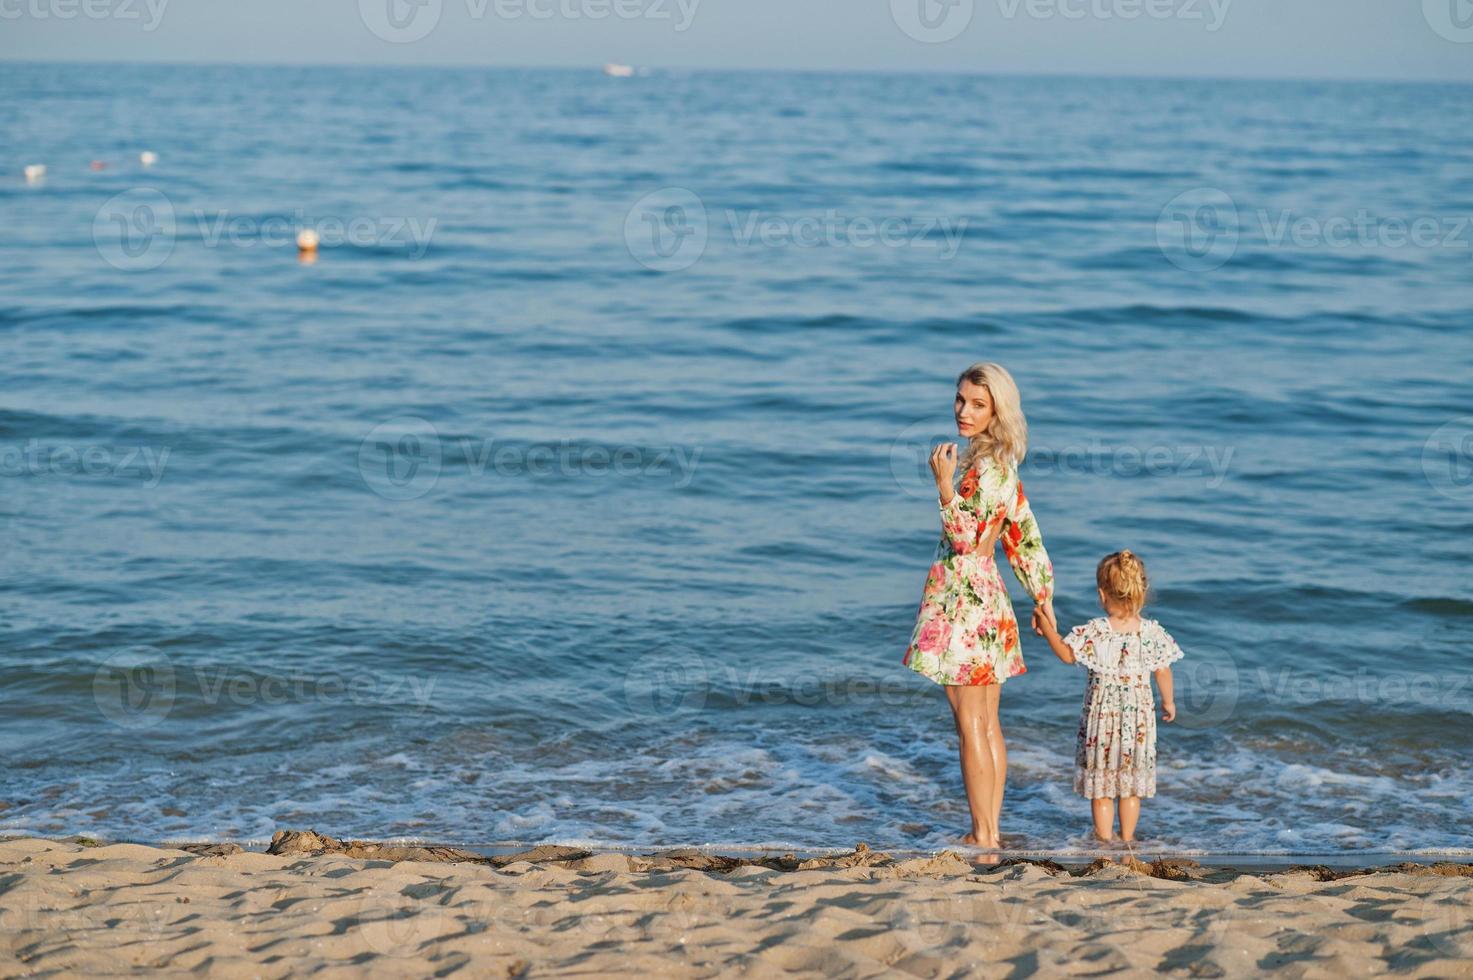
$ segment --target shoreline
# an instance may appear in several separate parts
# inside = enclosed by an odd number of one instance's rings
[[[849,858],[859,850],[899,860],[932,859],[948,853],[980,867],[1025,863],[1075,870],[1088,867],[1102,860],[1181,863],[1221,872],[1260,875],[1323,867],[1344,875],[1396,871],[1412,867],[1473,866],[1473,851],[1382,851],[1268,854],[1241,852],[1207,852],[1153,847],[1078,849],[1064,851],[1018,848],[985,849],[959,845],[941,848],[872,848],[862,841],[847,849],[721,844],[626,845],[578,842],[521,842],[490,844],[443,843],[401,838],[378,839],[336,838],[313,831],[276,831],[271,841],[173,839],[154,841],[69,835],[60,838],[0,833],[0,844],[14,840],[44,840],[92,847],[125,844],[203,854],[236,853],[304,853],[313,856],[340,854],[351,856],[384,855],[378,859],[486,863],[496,867],[512,857],[536,863],[592,857],[621,856],[637,860],[651,860],[667,854],[698,855],[713,860],[713,866],[770,866],[780,869],[785,863],[820,862]],[[323,844],[315,847],[305,840],[313,836]]]
[[[546,845],[511,854],[487,855],[463,849],[339,840],[309,831],[281,831],[267,854],[218,843],[167,847],[23,838],[0,839],[0,976],[166,971],[226,977],[284,977],[325,970],[336,975],[519,977],[622,973],[707,977],[735,972],[839,976],[1053,975],[1078,972],[1217,977],[1278,972],[1293,977],[1393,972],[1418,977],[1473,976],[1473,864],[1449,862],[1347,870],[1318,865],[1265,873],[1207,867],[1189,859],[1095,861],[1074,869],[1046,859],[1000,858],[995,865],[950,851],[905,858],[859,846],[843,855],[738,857],[682,847],[641,855]]]

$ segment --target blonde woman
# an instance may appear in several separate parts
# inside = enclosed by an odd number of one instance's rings
[[[943,442],[931,453],[930,465],[938,490],[942,530],[903,664],[945,687],[960,740],[960,763],[973,826],[960,843],[1000,848],[999,819],[1006,777],[1007,753],[998,713],[1001,684],[1026,671],[1021,653],[1018,622],[993,557],[999,537],[1012,571],[1035,604],[1031,622],[1036,632],[1056,623],[1053,610],[1053,570],[1017,471],[1026,451],[1027,429],[1017,385],[1001,364],[980,361],[959,374],[953,411],[959,435],[969,441],[959,461],[955,444]]]

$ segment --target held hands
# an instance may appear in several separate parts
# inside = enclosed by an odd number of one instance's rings
[[[1161,708],[1162,710],[1162,719],[1166,722],[1174,722],[1176,715],[1176,709],[1173,701],[1168,700],[1162,702]]]
[[[1032,615],[1032,626],[1036,634],[1045,637],[1057,636],[1057,624],[1051,600],[1044,603],[1035,605]]]

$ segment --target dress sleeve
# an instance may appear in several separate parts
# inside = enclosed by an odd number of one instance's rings
[[[1002,509],[988,508],[982,483],[974,467],[970,467],[962,479],[950,503],[939,505],[942,528],[953,550],[960,555],[970,554],[979,550],[981,540],[987,536],[991,527],[1003,519]]]
[[[1010,468],[1016,484],[1016,492],[1010,495],[1005,511],[1002,540],[1006,557],[1016,577],[1036,603],[1047,602],[1053,597],[1054,579],[1051,561],[1044,546],[1038,526],[1015,468]]]
[[[1070,633],[1061,639],[1074,652],[1076,664],[1092,671],[1103,672],[1108,669],[1103,663],[1096,636],[1091,624],[1087,623],[1073,628]]]
[[[1185,656],[1172,636],[1158,623],[1152,621],[1152,627],[1149,631],[1148,640],[1142,653],[1142,669],[1153,672],[1164,668]]]

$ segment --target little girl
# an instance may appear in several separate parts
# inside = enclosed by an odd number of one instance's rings
[[[1155,796],[1156,724],[1150,677],[1154,674],[1161,691],[1163,720],[1170,722],[1176,717],[1170,664],[1184,655],[1172,637],[1156,620],[1141,618],[1148,585],[1143,562],[1128,549],[1107,555],[1097,566],[1097,592],[1106,616],[1095,618],[1061,638],[1053,622],[1043,616],[1040,632],[1063,663],[1078,663],[1089,670],[1076,746],[1075,792],[1091,800],[1096,838],[1103,842],[1114,841],[1115,799],[1119,799],[1120,841],[1133,842],[1142,797]]]

